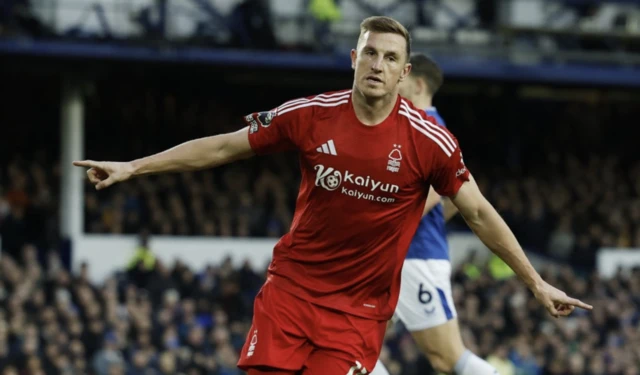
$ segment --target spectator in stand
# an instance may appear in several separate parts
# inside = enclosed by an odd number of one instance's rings
[[[132,278],[124,270],[95,285],[91,282],[89,265],[84,265],[77,274],[71,274],[62,267],[55,253],[49,253],[46,267],[39,264],[34,249],[29,249],[19,263],[4,253],[0,260],[0,374],[132,374],[153,375],[166,374],[239,375],[235,362],[251,322],[251,302],[262,283],[263,272],[255,272],[248,260],[240,269],[234,269],[230,257],[220,264],[205,265],[202,269],[191,269],[178,260],[171,268],[158,261],[145,282]],[[613,279],[603,279],[594,274],[587,279],[581,278],[569,267],[547,272],[545,277],[578,297],[596,301],[591,314],[579,314],[568,320],[549,319],[525,289],[511,277],[500,280],[490,276],[487,264],[477,264],[478,274],[471,278],[463,271],[470,266],[462,263],[454,273],[454,300],[459,310],[465,344],[501,370],[501,374],[541,374],[636,375],[640,364],[640,269],[618,274]],[[399,324],[390,330],[380,358],[394,375],[428,374],[431,370],[427,362],[419,355],[407,331]]]
[[[496,169],[474,168],[479,185],[523,242],[525,248],[591,270],[595,263],[595,252],[601,247],[640,247],[640,167],[632,138],[620,135],[638,113],[637,106],[615,102],[596,105],[569,102],[559,107],[550,103],[524,100],[505,110],[504,98],[496,99],[455,97],[456,107],[446,108],[454,102],[445,94],[438,109],[450,115],[467,150],[466,162],[481,164],[486,158]],[[290,227],[298,180],[295,155],[283,155],[272,158],[261,158],[209,172],[148,178],[102,193],[99,202],[95,191],[86,189],[84,230],[90,233],[137,234],[147,227],[150,234],[256,237],[280,236]],[[234,94],[224,91],[196,95],[170,87],[114,83],[100,87],[87,101],[87,138],[95,147],[95,153],[122,158],[150,153],[180,140],[232,130],[239,113],[243,113]],[[41,259],[45,257],[47,247],[57,243],[59,170],[55,159],[57,143],[36,143],[32,154],[20,156],[26,142],[36,142],[30,134],[47,131],[40,126],[56,114],[51,111],[29,111],[31,104],[47,109],[56,97],[32,98],[33,87],[25,86],[14,86],[9,107],[17,109],[3,114],[6,126],[12,130],[12,142],[0,150],[0,232],[3,250],[17,259],[24,244],[36,245]],[[492,126],[478,127],[474,122],[486,112],[495,113],[498,105],[503,110]],[[103,149],[99,140],[108,136],[120,137],[123,141],[119,150]],[[265,93],[256,88],[254,93],[242,95],[242,100],[264,101]],[[516,113],[522,121],[517,133],[505,131]],[[467,230],[466,224],[456,217],[448,227],[454,230]],[[141,135],[152,131],[156,135],[153,142],[140,142]],[[529,120],[541,115],[549,119],[543,125]],[[42,137],[54,139],[50,132]],[[606,127],[613,122],[619,126]]]

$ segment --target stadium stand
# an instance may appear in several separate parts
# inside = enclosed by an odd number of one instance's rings
[[[589,269],[594,267],[596,250],[602,247],[640,247],[640,167],[633,138],[623,136],[632,129],[638,110],[632,101],[601,100],[596,105],[580,100],[522,98],[516,103],[510,100],[511,90],[506,85],[502,93],[494,98],[448,93],[446,86],[438,102],[441,113],[447,114],[453,130],[465,148],[465,157],[485,192],[528,249]],[[266,158],[257,158],[212,171],[199,173],[145,178],[98,193],[87,186],[85,201],[85,230],[89,233],[135,234],[148,227],[152,234],[233,236],[246,237],[281,236],[289,227],[298,187],[297,160],[295,153]],[[172,86],[149,88],[147,80],[136,83],[103,84],[88,102],[88,151],[94,159],[129,159],[166,149],[177,142],[236,129],[240,117],[259,106],[251,102],[262,93],[240,90],[246,103],[234,108],[235,96],[224,97],[227,87],[222,85],[217,91],[196,95]],[[13,255],[28,238],[41,244],[55,238],[55,195],[59,185],[55,160],[57,144],[47,142],[43,135],[40,148],[27,157],[15,152],[2,167],[3,208],[2,213],[3,247]],[[6,119],[5,123],[27,136],[56,113],[52,110],[32,114],[33,118]],[[449,227],[453,230],[465,230],[466,226],[459,217]],[[289,92],[284,89],[271,95],[285,99]],[[117,139],[120,147],[115,153],[110,140]],[[16,92],[14,106],[25,105]],[[151,131],[155,135],[152,141],[145,138]],[[505,147],[492,147],[495,142]],[[452,110],[457,106],[464,111]]]
[[[289,0],[141,0],[131,4],[117,0],[0,0],[0,291],[0,375],[240,375],[236,362],[250,325],[253,299],[264,281],[264,269],[251,258],[238,267],[233,252],[223,261],[190,266],[180,257],[170,262],[158,257],[148,239],[163,236],[219,238],[279,238],[290,226],[300,177],[295,153],[256,158],[210,171],[142,178],[99,192],[85,185],[83,235],[141,236],[120,270],[98,281],[88,262],[72,270],[73,239],[61,235],[61,183],[65,167],[61,163],[61,88],[69,82],[80,83],[84,103],[85,155],[91,159],[125,160],[150,154],[190,139],[235,130],[246,113],[272,108],[292,98],[348,87],[351,81],[348,59],[362,17],[385,13],[410,26],[415,50],[431,52],[445,69],[445,83],[434,102],[465,150],[464,159],[488,199],[495,205],[530,255],[537,255],[553,266],[543,271],[545,279],[573,296],[595,305],[592,312],[577,311],[570,319],[551,319],[497,257],[480,260],[474,252],[454,269],[454,297],[466,346],[497,368],[502,375],[640,375],[640,267],[621,269],[606,278],[598,271],[598,255],[606,248],[640,250],[640,160],[635,132],[639,116],[640,8],[636,0],[504,0],[295,1]],[[420,375],[434,373],[400,322],[390,329],[380,358],[392,375]],[[469,232],[462,218],[456,217],[447,227],[452,235]]]
[[[35,247],[27,245],[17,260],[5,254],[0,259],[0,362],[1,374],[95,374],[100,375],[137,374],[239,375],[234,363],[250,324],[252,301],[263,281],[263,275],[255,273],[248,263],[240,269],[233,268],[230,262],[203,265],[202,269],[190,269],[179,261],[174,264],[154,263],[149,269],[140,262],[108,278],[101,286],[90,282],[90,268],[84,267],[76,275],[65,269],[56,253],[49,253],[45,263],[38,262]],[[593,273],[584,279],[567,267],[558,274],[545,275],[548,279],[579,298],[592,301],[596,307],[592,313],[581,313],[569,319],[557,320],[549,317],[530,294],[515,279],[497,280],[483,264],[476,275],[468,270],[471,263],[464,263],[454,274],[454,297],[460,311],[464,339],[468,346],[502,370],[501,374],[637,375],[640,358],[639,344],[640,269],[605,280]],[[409,334],[399,325],[389,332],[382,359],[393,375],[429,373],[428,364],[418,354]]]
[[[628,103],[605,102],[593,107],[571,103],[559,113],[556,102],[531,100],[492,120],[495,128],[484,132],[485,120],[464,113],[449,120],[463,142],[472,137],[465,157],[488,195],[527,248],[574,266],[549,279],[579,298],[594,301],[594,314],[580,315],[567,321],[550,321],[517,282],[492,277],[488,266],[461,267],[455,274],[455,297],[468,346],[494,363],[517,374],[634,374],[638,365],[638,315],[640,271],[605,281],[592,272],[599,247],[640,247],[640,162],[624,157],[633,151],[633,141],[618,138],[638,110]],[[57,176],[58,168],[45,147],[29,156],[15,156],[2,166],[0,225],[3,249],[1,279],[0,350],[5,366],[36,374],[62,373],[129,374],[182,373],[189,374],[236,374],[234,359],[248,327],[252,300],[263,279],[248,266],[235,271],[228,262],[191,270],[182,265],[157,264],[153,258],[113,276],[102,285],[89,284],[87,270],[71,275],[51,249],[55,249]],[[222,236],[280,236],[289,224],[297,187],[294,154],[274,159],[260,159],[220,171],[141,179],[100,194],[87,189],[84,228],[91,233],[138,233],[146,227],[154,234]],[[156,128],[154,143],[140,142],[135,135],[117,151],[126,157],[157,151],[175,140],[210,134],[233,123],[234,114],[216,99],[186,98],[170,88],[149,91],[137,101],[117,96],[122,88],[116,84],[91,100],[88,122],[95,128],[88,134],[91,151],[101,157],[118,156],[99,140],[106,138],[105,128],[120,140],[136,123],[140,134]],[[382,357],[393,374],[421,374],[429,368],[401,326],[391,333]],[[489,103],[443,92],[442,113],[451,105],[469,106],[468,113],[492,112]],[[51,110],[6,122],[27,134],[48,120]],[[501,128],[516,124],[527,137],[510,134]],[[529,122],[522,112],[535,107],[536,116]],[[455,221],[451,230],[464,230],[463,222]],[[544,150],[559,149],[565,152],[535,152],[541,144]],[[488,149],[492,141],[509,147]],[[15,105],[27,103],[16,92]],[[621,130],[601,125],[614,122]],[[592,129],[588,134],[577,130],[588,126]],[[247,179],[246,169],[258,178]],[[42,146],[57,146],[42,139]]]

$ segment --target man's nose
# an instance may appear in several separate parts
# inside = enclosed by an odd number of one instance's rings
[[[381,72],[382,70],[383,58],[384,57],[380,56],[373,61],[372,67],[371,67],[374,72]]]

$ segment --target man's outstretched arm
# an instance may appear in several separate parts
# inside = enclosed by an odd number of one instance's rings
[[[74,162],[74,166],[87,167],[91,168],[87,171],[88,179],[95,185],[97,190],[103,189],[119,182],[138,176],[164,173],[192,171],[215,167],[252,156],[253,152],[248,139],[248,129],[244,128],[236,132],[201,138],[186,142],[165,151],[146,157],[128,162],[104,162],[88,160]]]
[[[533,267],[510,229],[495,209],[483,196],[471,175],[470,180],[464,183],[455,196],[451,199],[458,209],[469,226],[486,246],[508,264],[511,268],[529,288],[535,296],[554,317],[569,315],[575,307],[591,309],[591,306],[568,296],[563,292],[546,283],[540,276]]]

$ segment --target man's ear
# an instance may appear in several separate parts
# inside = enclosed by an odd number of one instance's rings
[[[357,56],[357,51],[354,49],[352,49],[350,53],[351,61],[351,66],[355,71],[355,64]]]
[[[412,66],[410,63],[406,63],[404,67],[399,79],[399,81],[403,81],[406,77],[408,77],[411,71]]]

